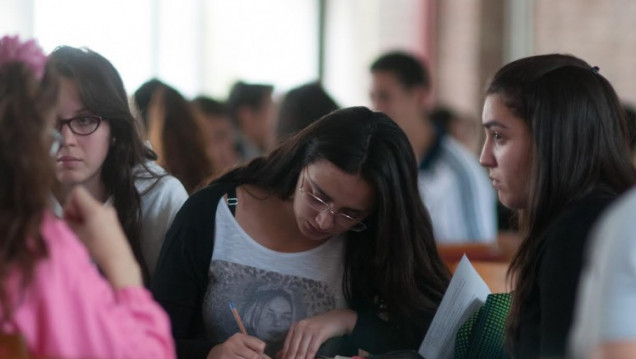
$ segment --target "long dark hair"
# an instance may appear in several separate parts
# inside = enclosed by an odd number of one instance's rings
[[[20,284],[23,289],[30,283],[36,263],[48,253],[40,231],[44,212],[49,206],[50,197],[54,184],[55,174],[52,160],[49,153],[51,127],[46,118],[53,110],[57,100],[59,82],[54,72],[48,65],[42,79],[38,80],[30,67],[21,62],[0,65],[0,174],[0,252],[0,301],[2,321],[11,319],[12,313],[12,305],[6,285],[9,274],[16,269],[20,274]]]
[[[617,195],[628,189],[635,181],[635,174],[630,162],[630,154],[627,143],[625,118],[618,97],[608,81],[584,61],[569,55],[551,54],[526,58],[510,63],[499,70],[487,89],[486,93],[499,95],[512,113],[525,121],[530,130],[533,144],[532,163],[528,206],[519,212],[519,219],[523,240],[510,266],[509,275],[515,282],[514,297],[509,323],[510,339],[518,335],[518,320],[531,290],[536,281],[539,250],[545,238],[545,231],[568,205],[594,190],[603,190],[612,195]]]
[[[243,167],[238,168],[219,178],[217,182],[231,181],[240,184],[256,184],[271,191],[284,199],[291,199],[295,193],[297,180],[303,168],[319,160],[327,160],[345,172],[360,176],[374,186],[378,205],[366,221],[368,229],[362,232],[348,232],[345,257],[345,271],[343,285],[345,296],[350,306],[357,310],[362,303],[369,303],[378,298],[387,305],[389,318],[395,318],[396,322],[404,321],[414,328],[424,325],[416,319],[423,311],[436,309],[449,282],[449,273],[438,255],[429,214],[423,205],[418,191],[416,159],[404,132],[386,115],[361,107],[353,107],[332,112],[286,141],[266,157],[257,158]]]
[[[92,112],[103,117],[109,121],[111,146],[102,166],[101,177],[107,196],[112,196],[117,214],[137,260],[142,268],[145,278],[148,279],[148,269],[141,252],[140,236],[141,198],[135,186],[137,176],[160,179],[158,175],[152,172],[145,164],[148,160],[156,159],[154,152],[143,144],[134,118],[130,110],[127,96],[119,73],[107,59],[92,50],[64,46],[56,48],[51,54],[50,58],[60,75],[73,80],[77,87],[83,104]]]

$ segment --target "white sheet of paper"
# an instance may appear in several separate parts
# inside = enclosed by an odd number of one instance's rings
[[[490,291],[486,284],[471,264],[464,254],[458,265],[425,337],[418,351],[425,359],[453,359],[456,334],[460,326],[476,311],[484,304]]]

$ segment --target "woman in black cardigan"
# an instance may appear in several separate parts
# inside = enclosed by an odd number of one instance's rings
[[[323,346],[324,355],[357,354],[358,347],[375,354],[400,349],[417,350],[448,284],[449,274],[437,253],[429,216],[419,197],[415,156],[403,131],[386,115],[361,107],[353,107],[332,112],[285,142],[268,156],[259,158],[226,174],[190,197],[175,219],[166,239],[152,287],[154,295],[170,315],[180,358],[220,358],[273,356],[279,353],[282,358],[314,358],[319,347],[330,338],[340,337],[346,346]],[[235,303],[249,326],[247,335],[239,333],[226,303],[231,299],[245,304]],[[254,293],[280,293],[266,297]],[[262,303],[256,313],[255,302]]]

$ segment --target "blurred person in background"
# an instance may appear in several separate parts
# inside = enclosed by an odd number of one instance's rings
[[[636,189],[632,190],[611,207],[603,217],[590,240],[590,244],[587,249],[586,264],[581,276],[573,327],[570,337],[571,357],[577,359],[628,359],[636,357],[636,311],[633,306],[636,301],[636,222],[633,217],[636,212]]]
[[[449,107],[443,106],[435,106],[430,112],[428,116],[435,126],[437,130],[441,130],[450,135],[472,153],[477,155],[481,149],[482,142],[481,139],[481,133],[479,130],[478,122],[467,116],[459,113]]]
[[[268,152],[274,141],[274,105],[272,97],[273,93],[273,86],[264,84],[249,84],[240,81],[233,85],[227,100],[227,104],[231,118],[239,134],[239,149],[243,162],[264,154]]]
[[[182,183],[188,193],[192,193],[206,178],[214,174],[217,165],[213,163],[208,155],[205,129],[202,123],[203,121],[197,114],[191,103],[184,98],[177,90],[163,83],[155,89],[148,108],[147,117],[147,125],[148,139],[153,149],[157,154],[157,163]]]
[[[140,86],[134,93],[132,97],[132,106],[139,118],[137,119],[141,121],[142,133],[143,140],[147,140],[148,118],[148,112],[152,98],[152,97],[156,90],[165,84],[158,79],[154,78],[147,81]]]
[[[433,122],[427,116],[431,85],[429,72],[423,63],[413,55],[402,52],[391,52],[383,55],[373,62],[370,68],[372,79],[370,94],[375,109],[388,115],[405,131],[416,154],[419,168],[419,186],[422,199],[429,211],[432,219],[437,241],[441,243],[474,242],[492,242],[496,240],[496,198],[485,171],[479,165],[477,157],[451,137],[436,128]]]
[[[312,82],[292,89],[286,93],[279,106],[278,111],[278,119],[276,127],[276,134],[277,142],[280,143],[289,137],[295,134],[323,116],[339,108],[339,106],[318,82]]]
[[[206,134],[207,152],[208,156],[217,169],[216,173],[221,173],[232,168],[239,163],[240,158],[237,146],[237,138],[236,133],[229,116],[229,113],[225,104],[209,97],[203,96],[198,96],[192,102],[202,120],[202,124]]]

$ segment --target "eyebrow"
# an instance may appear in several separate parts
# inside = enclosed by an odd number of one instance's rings
[[[502,123],[496,120],[491,120],[484,124],[483,125],[484,128],[489,129],[495,127],[499,127],[505,129],[507,129],[507,126],[506,126]]]
[[[82,107],[74,112],[72,116],[68,118],[62,118],[58,116],[57,119],[60,120],[66,120],[75,118],[79,116],[86,115],[94,115],[94,114],[90,109],[86,107]]]

